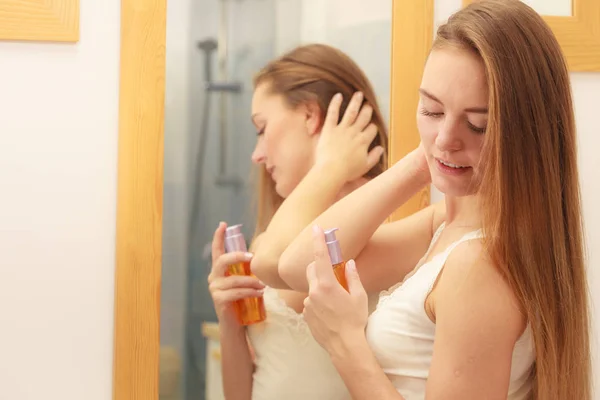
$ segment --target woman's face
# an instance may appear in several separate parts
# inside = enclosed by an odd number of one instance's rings
[[[445,48],[432,51],[425,67],[420,92],[420,99],[417,118],[417,124],[425,151],[434,187],[449,196],[464,196],[477,193],[480,174],[480,159],[488,117],[488,89],[484,66],[480,58],[468,51],[455,48]]]
[[[258,136],[256,146],[252,155],[252,161],[257,164],[263,164],[275,183],[275,188],[278,194],[284,198],[288,196],[308,172],[314,161],[314,152],[318,138],[320,113],[316,107],[302,106],[292,109],[286,104],[284,98],[280,95],[272,94],[269,90],[269,84],[263,83],[256,87],[252,101],[252,120],[257,130]]]

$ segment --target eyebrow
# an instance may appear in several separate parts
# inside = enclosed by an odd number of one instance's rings
[[[471,107],[464,110],[464,111],[468,113],[487,114],[488,112],[488,108],[486,107]],[[440,100],[435,96],[424,89],[420,88],[419,91],[422,95],[442,105],[443,105],[442,101]]]

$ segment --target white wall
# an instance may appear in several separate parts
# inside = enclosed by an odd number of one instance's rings
[[[600,199],[600,181],[597,177],[600,166],[600,158],[596,155],[600,146],[600,138],[598,134],[597,113],[600,96],[600,72],[598,73],[571,73],[574,97],[579,147],[579,166],[582,190],[584,218],[588,251],[588,276],[592,302],[593,332],[592,336],[593,346],[595,384],[596,388],[595,399],[600,400],[600,346],[598,342],[598,333],[600,333],[600,272],[598,268],[600,261]],[[528,0],[527,3],[543,15],[571,15],[571,0]],[[448,18],[452,12],[460,9],[461,0],[435,0],[435,17],[436,25]],[[432,192],[432,202],[443,198],[435,188]]]
[[[112,398],[112,362],[118,114],[118,88],[120,21],[119,0],[81,0],[81,40],[78,44],[0,43],[0,366],[0,400],[108,400]]]

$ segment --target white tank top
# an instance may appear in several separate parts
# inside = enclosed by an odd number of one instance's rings
[[[467,234],[425,263],[403,282],[381,293],[376,310],[369,318],[366,333],[369,344],[382,368],[399,393],[407,400],[416,400],[425,399],[426,384],[432,359],[435,333],[435,325],[426,314],[425,301],[452,250],[462,243],[483,237],[479,230]],[[513,353],[508,400],[526,399],[530,393],[532,382],[531,373],[535,355],[530,328],[528,325],[523,334],[516,343]],[[444,227],[443,223],[434,235],[427,254],[423,257],[426,259]]]
[[[255,371],[253,375],[252,400],[303,400],[308,399],[331,400],[345,400],[351,397],[343,381],[334,367],[328,354],[314,339],[302,315],[286,305],[275,289],[265,288],[264,299],[268,318],[262,323],[249,326],[247,332],[255,353]]]

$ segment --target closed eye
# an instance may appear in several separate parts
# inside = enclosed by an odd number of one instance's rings
[[[469,128],[470,129],[474,132],[480,134],[482,134],[486,132],[487,127],[478,127],[467,121]]]
[[[420,113],[423,115],[430,117],[437,118],[443,115],[443,113],[437,113],[431,112],[423,108],[421,110],[420,108]]]

